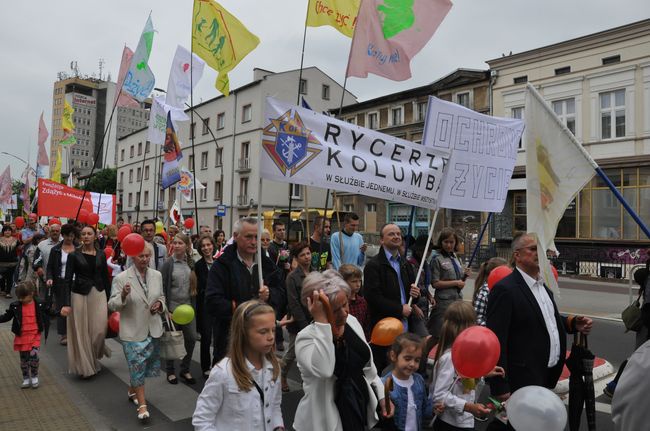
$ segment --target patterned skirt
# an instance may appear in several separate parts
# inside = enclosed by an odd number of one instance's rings
[[[131,387],[136,387],[143,386],[145,382],[145,377],[155,377],[160,375],[160,344],[158,339],[149,336],[143,341],[137,342],[125,341],[121,341],[129,370]]]

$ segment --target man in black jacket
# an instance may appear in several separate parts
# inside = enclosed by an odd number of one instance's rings
[[[205,296],[206,312],[215,315],[220,322],[218,338],[221,342],[215,348],[215,361],[219,360],[225,355],[227,346],[227,337],[234,309],[243,302],[256,298],[268,303],[277,310],[286,300],[282,273],[267,256],[262,255],[262,271],[264,284],[260,289],[258,278],[258,267],[256,262],[257,244],[257,220],[253,218],[242,218],[235,223],[233,234],[234,241],[232,245],[227,246],[222,254],[214,263],[209,272]]]
[[[503,401],[509,398],[511,393],[522,387],[530,385],[544,386],[551,389],[555,387],[561,374],[565,360],[566,346],[566,334],[578,331],[587,334],[591,331],[592,320],[582,316],[561,316],[554,301],[552,293],[544,284],[540,276],[537,252],[537,241],[534,234],[523,234],[513,240],[512,249],[516,267],[511,274],[496,284],[488,296],[487,317],[487,327],[496,333],[501,346],[501,354],[498,365],[504,368],[506,376],[489,379],[491,393]]]
[[[368,261],[364,269],[364,296],[368,304],[372,328],[380,320],[387,317],[393,317],[402,321],[406,330],[408,330],[408,319],[412,312],[412,308],[408,303],[410,297],[417,299],[421,292],[415,285],[415,275],[412,267],[400,253],[402,242],[402,236],[400,228],[394,224],[386,224],[380,230],[380,241],[381,247],[377,255]],[[387,357],[388,347],[371,345],[375,364],[379,373],[385,368],[388,362]]]

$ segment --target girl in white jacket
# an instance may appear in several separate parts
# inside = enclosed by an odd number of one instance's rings
[[[250,430],[283,431],[284,427],[281,410],[280,366],[274,353],[275,341],[275,313],[272,307],[258,300],[252,300],[243,303],[236,309],[231,324],[228,355],[211,369],[210,375],[198,399],[192,422],[196,431],[219,430]]]

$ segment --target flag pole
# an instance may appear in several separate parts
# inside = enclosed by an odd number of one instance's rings
[[[260,173],[258,184],[258,191],[257,214],[257,218],[258,222],[257,226],[257,257],[258,275],[259,288],[260,290],[263,286],[262,256],[261,239],[263,228],[263,221],[264,223],[262,212],[261,194],[262,192],[262,178]]]
[[[196,164],[195,147],[196,126],[194,122],[193,92],[193,34],[191,31],[190,50],[190,117],[191,115],[190,124],[190,132],[192,155],[192,166],[191,168],[193,175],[196,175],[195,164]],[[198,205],[196,193],[196,178],[192,188],[192,192],[194,200],[194,214],[196,233],[199,234],[199,222]],[[193,5],[192,20],[194,16],[194,3]]]
[[[146,156],[146,151],[143,151],[143,157],[140,175],[139,179],[136,178],[140,183],[137,202],[136,221],[137,222],[139,223],[140,206],[140,202],[142,198],[142,189],[143,183],[144,171]],[[146,148],[146,143],[145,146]]]
[[[491,220],[492,216],[493,213],[489,212],[486,221],[482,228],[477,240],[477,242],[474,249],[471,257],[467,266],[469,268],[471,267],[478,253],[482,239],[489,224]]]
[[[415,286],[419,286],[418,285],[426,259],[433,236],[433,232],[435,228],[436,222],[439,212],[439,208],[435,210],[433,219],[430,228],[426,245],[424,250],[415,281]],[[408,304],[410,307],[413,299],[411,295],[409,298]]]

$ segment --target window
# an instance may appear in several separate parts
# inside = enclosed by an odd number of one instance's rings
[[[601,139],[608,139],[621,137],[625,137],[625,90],[617,90],[600,94]]]
[[[128,196],[128,206],[131,207],[132,207],[133,203],[133,197],[132,193],[129,193]]]
[[[144,194],[144,206],[148,206],[149,204],[149,191],[145,191]]]
[[[300,82],[299,86],[299,90],[300,94],[302,94],[306,95],[307,93],[307,80],[305,79],[301,79]]]
[[[377,208],[376,203],[369,203],[367,204],[366,205],[366,212],[376,212],[377,210]]]
[[[221,148],[217,148],[216,152],[215,161],[215,167],[220,167],[222,166],[223,154],[223,149]]]
[[[150,151],[150,141],[146,141],[145,146],[145,154],[148,154]]]
[[[467,108],[470,108],[470,94],[471,93],[467,92],[465,93],[461,93],[456,95],[456,103]]]
[[[367,122],[367,127],[371,129],[377,129],[378,127],[378,113],[376,112],[371,112],[373,113],[368,113]]]
[[[138,145],[138,149],[137,154],[138,156],[142,155],[142,142],[139,142]]]
[[[174,202],[176,199],[176,188],[174,187],[169,187],[169,202]]]
[[[144,167],[144,180],[148,180],[149,179],[149,175],[150,169],[148,165]]]
[[[208,153],[207,151],[201,153],[201,169],[207,169],[208,167]]]
[[[554,71],[556,76],[558,75],[567,74],[571,72],[571,68],[570,66],[566,66],[564,67],[558,68]]]
[[[523,119],[524,115],[524,107],[514,107],[512,108],[511,109],[511,118],[519,119]],[[520,149],[524,148],[523,147],[522,139],[519,140],[518,147]]]
[[[322,99],[325,100],[329,100],[330,98],[330,86],[328,85],[323,84],[322,87]]]
[[[240,195],[246,198],[247,198],[248,192],[248,178],[241,178],[240,181]],[[243,202],[244,205],[249,203],[247,202]]]
[[[224,128],[225,126],[225,113],[222,112],[217,115],[217,129],[219,130]]]
[[[135,151],[134,145],[131,145],[130,148],[130,157],[133,158],[134,156],[134,149]]]
[[[347,122],[351,124],[355,124],[356,126],[356,117],[350,117],[346,119]]]
[[[391,108],[391,124],[392,126],[401,125],[403,122],[403,108],[401,107],[393,107],[395,108]]]
[[[252,119],[252,104],[248,104],[242,107],[242,119],[241,121],[242,123],[251,121]]]
[[[602,59],[602,65],[606,65],[618,63],[622,60],[621,59],[620,55],[614,55],[616,56],[611,56],[603,58]]]
[[[137,180],[136,181],[140,182],[142,179],[142,171],[141,167],[138,167],[136,176]]]
[[[120,160],[123,161],[124,161],[125,154],[125,150],[123,149],[121,149],[120,152]]]
[[[214,200],[217,201],[221,201],[222,197],[222,191],[221,182],[219,181],[215,181],[214,184]]]
[[[204,118],[202,121],[202,135],[207,135],[209,132],[209,118]]]
[[[416,105],[416,110],[415,108],[416,113],[415,120],[418,121],[423,121],[425,120],[428,102],[424,101],[425,102],[417,102]]]
[[[527,75],[523,75],[525,76],[521,76],[513,78],[514,85],[515,84],[520,84],[528,82]]]
[[[513,195],[513,232],[520,231],[526,231],[526,192],[514,192]]]
[[[132,183],[133,181],[133,169],[130,169],[129,172],[129,183]]]
[[[354,205],[352,204],[344,204],[344,211],[347,212],[354,212]]]
[[[207,201],[207,187],[205,187],[199,190],[199,198],[201,202]]]
[[[122,188],[123,186],[123,182],[124,172],[120,172],[119,188]]]
[[[195,128],[196,124],[195,123],[191,123],[190,128],[190,139],[193,139],[195,136]]]
[[[194,157],[193,155],[189,155],[188,160],[188,169],[193,172],[194,172]]]
[[[302,188],[300,184],[290,184],[290,190],[291,198],[294,199],[302,199],[301,194]]]
[[[568,99],[560,100],[552,102],[552,107],[555,113],[573,134],[575,135],[575,100],[573,97]]]
[[[136,208],[140,206],[140,199],[141,195],[140,192],[136,192],[136,199],[135,197],[136,201],[135,202]]]
[[[248,160],[249,158],[250,142],[242,142],[241,145],[241,159],[244,160]]]

